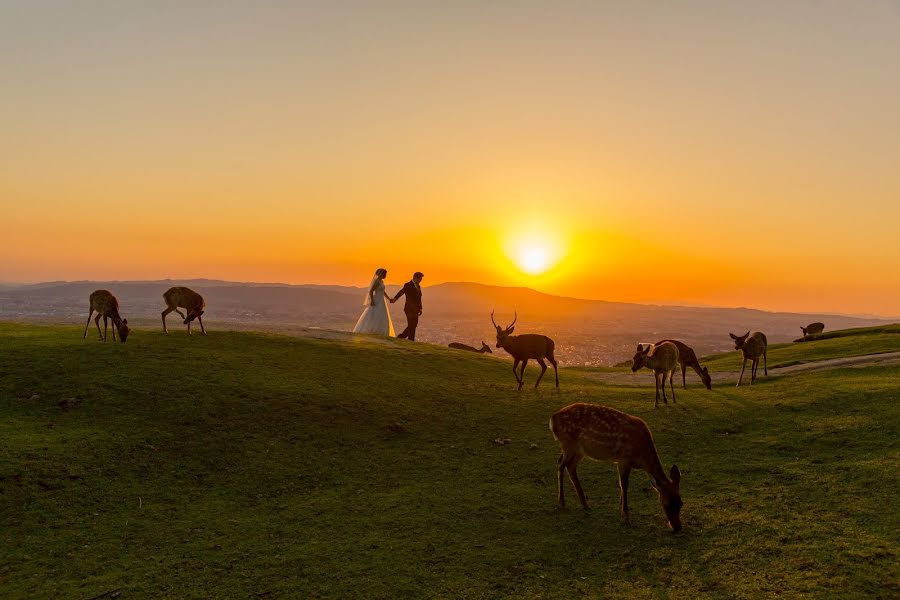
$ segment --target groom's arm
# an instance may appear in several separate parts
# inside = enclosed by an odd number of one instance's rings
[[[404,285],[392,299],[392,302],[395,301],[401,296],[407,292],[406,285]]]

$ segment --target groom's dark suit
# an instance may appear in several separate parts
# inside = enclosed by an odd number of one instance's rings
[[[406,338],[414,341],[419,318],[422,311],[422,292],[420,286],[413,281],[408,281],[403,287],[395,296],[394,300],[398,299],[402,294],[406,296],[404,311],[407,321],[407,328],[396,337],[400,338]]]

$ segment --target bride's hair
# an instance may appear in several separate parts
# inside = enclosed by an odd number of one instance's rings
[[[375,272],[375,276],[380,277],[386,277],[387,274],[387,270],[383,268],[378,268]]]

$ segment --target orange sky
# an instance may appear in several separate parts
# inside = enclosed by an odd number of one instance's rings
[[[121,5],[106,3],[5,3],[0,10],[0,135],[0,281],[201,277],[263,281],[366,284],[375,267],[386,266],[397,283],[419,268],[429,283],[463,280],[534,287],[553,293],[614,300],[751,306],[769,309],[900,315],[900,135],[900,10],[892,2],[864,3],[664,3],[599,7],[599,3],[328,3],[327,7],[265,2],[227,9],[216,3]],[[528,275],[519,264],[526,253],[548,254],[548,272]]]

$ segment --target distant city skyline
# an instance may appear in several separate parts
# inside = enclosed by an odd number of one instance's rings
[[[395,285],[422,269],[428,285],[451,280],[525,286],[556,295],[627,302],[752,307],[765,310],[900,315],[900,246],[895,235],[900,218],[900,8],[897,3],[581,3],[262,2],[245,5],[13,1],[0,6],[1,143],[0,148],[0,281],[195,278],[363,286],[382,265]]]

